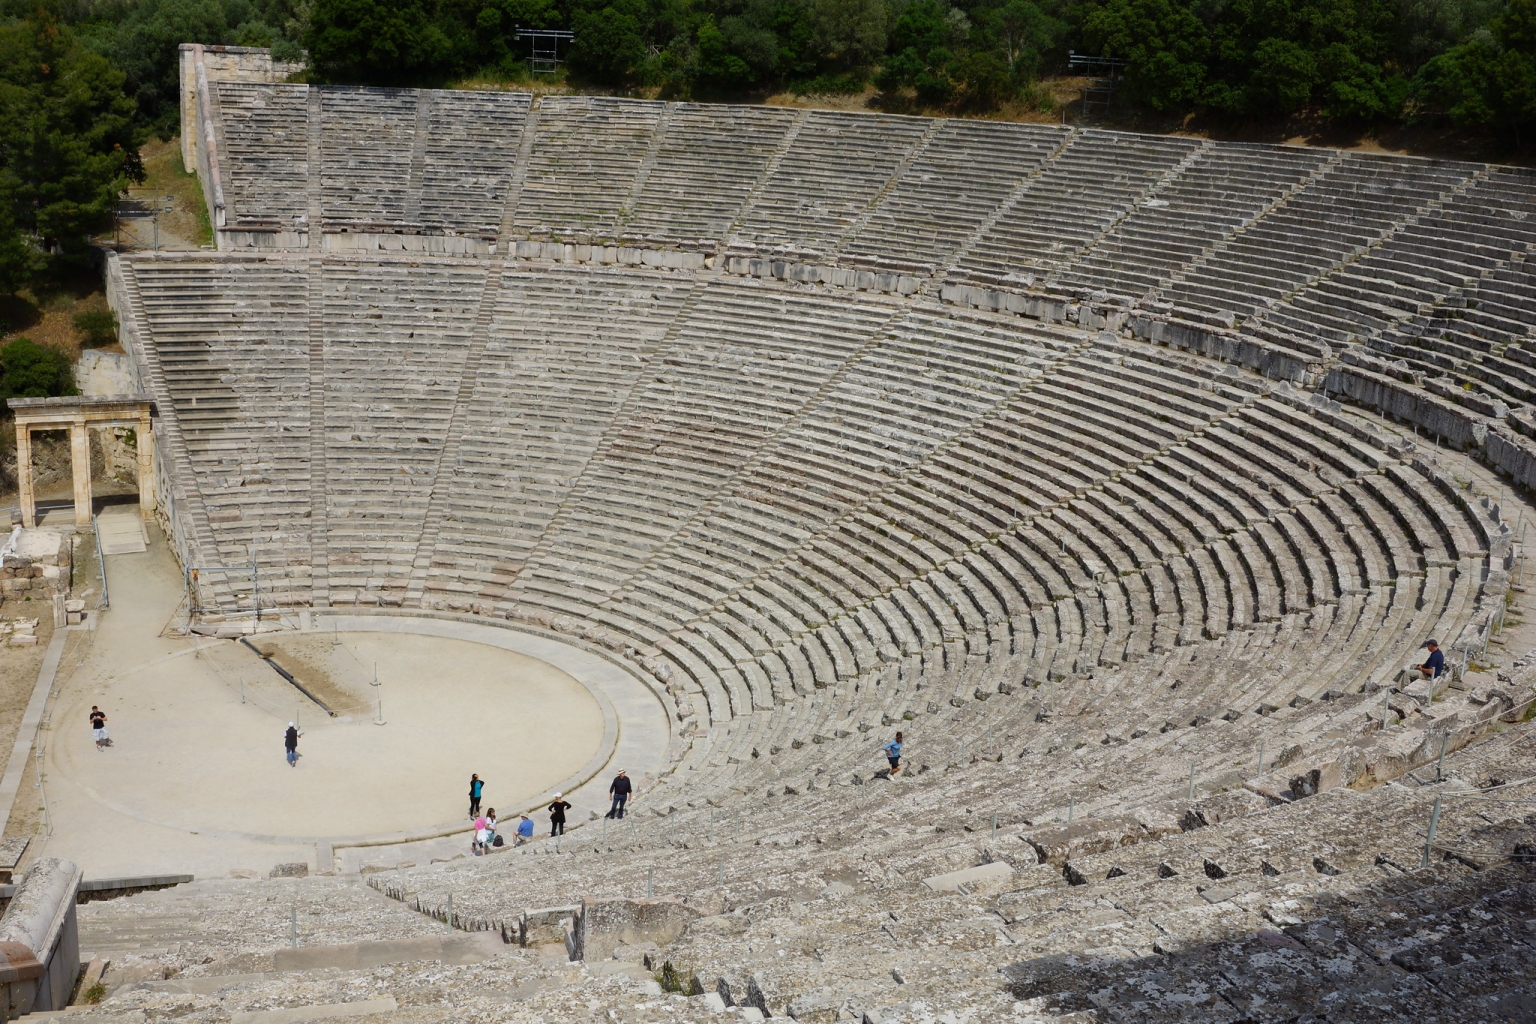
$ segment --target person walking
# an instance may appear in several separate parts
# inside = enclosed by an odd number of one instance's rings
[[[900,771],[900,760],[903,744],[903,732],[897,731],[893,740],[884,745],[881,749],[885,754],[889,762],[888,777],[892,777]]]
[[[557,792],[554,796],[554,801],[548,808],[551,818],[551,837],[562,835],[565,830],[566,820],[566,812],[573,806],[562,799],[562,794]]]
[[[620,770],[612,782],[609,791],[612,801],[612,806],[606,816],[607,818],[620,819],[624,817],[626,803],[632,792],[632,785],[625,770]]]
[[[472,774],[469,789],[469,817],[474,818],[479,814],[480,804],[484,783],[477,774]]]
[[[287,760],[291,767],[296,767],[298,756],[298,741],[302,733],[296,726],[295,722],[290,722],[284,734],[284,743]]]
[[[93,705],[89,716],[96,747],[99,751],[112,744],[106,726],[106,716],[98,707]]]

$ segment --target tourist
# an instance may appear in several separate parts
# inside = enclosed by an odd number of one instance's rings
[[[488,834],[486,818],[482,815],[475,818],[473,823],[472,854],[479,857],[484,851]]]
[[[606,817],[621,820],[624,816],[626,803],[632,792],[632,785],[624,770],[619,770],[611,785],[609,792],[612,799],[612,805]]]
[[[893,740],[884,745],[881,749],[885,754],[889,762],[888,778],[900,772],[900,760],[903,744],[903,732],[897,731]]]
[[[1431,638],[1422,646],[1431,652],[1425,662],[1415,667],[1424,679],[1436,679],[1441,676],[1444,671],[1445,658],[1435,639]]]
[[[106,726],[106,716],[98,707],[93,705],[89,716],[96,747],[99,751],[112,744]]]
[[[562,799],[562,794],[557,792],[554,796],[554,801],[548,808],[551,818],[551,837],[563,834],[566,822],[566,811],[571,809],[572,805]]]
[[[469,810],[469,817],[474,818],[479,812],[482,793],[484,784],[477,774],[472,774],[470,783],[469,794],[470,801]]]
[[[497,838],[496,834],[497,824],[497,820],[496,813],[494,808],[489,808],[485,816],[487,837],[483,848],[487,850],[491,847],[497,845]]]
[[[526,814],[520,815],[520,819],[515,830],[515,841],[514,845],[521,846],[533,836],[534,830],[534,823]]]
[[[284,734],[284,742],[287,760],[291,767],[295,767],[299,755],[297,751],[298,741],[302,733],[296,726],[295,722],[290,722]]]

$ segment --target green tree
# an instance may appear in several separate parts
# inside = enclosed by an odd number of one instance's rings
[[[316,0],[304,41],[315,73],[323,81],[380,85],[411,85],[438,82],[449,74],[452,47],[444,30],[430,17],[423,0]]]
[[[1084,22],[1084,33],[1090,48],[1104,55],[1128,60],[1127,85],[1132,95],[1158,111],[1194,105],[1200,101],[1205,88],[1211,34],[1191,6],[1172,0],[1111,0],[1106,5],[1093,11]]]
[[[574,18],[575,41],[568,56],[572,69],[602,84],[621,85],[630,78],[647,53],[639,20],[631,13],[608,6],[599,10],[577,13]]]
[[[44,253],[55,253],[67,259],[85,252],[90,234],[109,226],[115,198],[131,181],[142,180],[132,100],[123,93],[124,77],[100,56],[85,50],[71,31],[49,19],[0,23],[0,201],[6,208],[0,216],[0,287],[12,292],[40,267]]]
[[[699,82],[709,88],[730,91],[746,89],[754,83],[757,77],[754,67],[735,52],[731,38],[709,17],[697,30],[697,75]],[[767,55],[771,61],[773,54],[771,49]],[[729,19],[739,24],[740,19]]]
[[[175,133],[179,116],[179,46],[189,42],[271,47],[276,58],[295,61],[302,55],[298,46],[308,9],[308,0],[101,0],[80,6],[85,13],[77,29],[86,46],[107,57],[127,78],[126,90],[137,100],[140,118],[166,137]]]
[[[887,10],[883,0],[811,0],[809,18],[815,43],[823,59],[833,66],[847,68],[865,67],[875,62],[885,52],[887,45]]]
[[[912,87],[920,103],[932,106],[948,103],[956,94],[955,55],[950,48],[951,34],[950,8],[941,0],[913,0],[895,21],[890,32],[891,57],[886,60],[876,78],[876,86],[887,92]]]
[[[44,254],[31,242],[29,236],[20,229],[13,214],[9,195],[0,190],[0,295],[12,294],[25,286],[44,265]]]
[[[1413,82],[1413,96],[1422,110],[1444,114],[1454,123],[1465,126],[1488,126],[1504,132],[1508,141],[1519,147],[1536,122],[1536,0],[1511,0],[1505,11],[1493,19],[1486,32],[1480,32],[1425,64]]]
[[[78,394],[69,358],[61,352],[38,345],[26,337],[18,337],[0,348],[0,400],[21,397],[54,397]]]
[[[1048,52],[1056,50],[1067,26],[1032,0],[1009,0],[1005,4],[984,10],[981,23],[996,42],[998,51],[1005,61],[1015,82],[1022,84],[1037,77]]]

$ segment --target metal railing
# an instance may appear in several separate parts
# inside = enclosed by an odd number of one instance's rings
[[[101,541],[100,518],[98,515],[93,521],[93,531],[102,590],[102,596],[99,610],[109,610],[110,602],[105,562]]]

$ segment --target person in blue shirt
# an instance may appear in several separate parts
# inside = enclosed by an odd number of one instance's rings
[[[903,733],[898,731],[892,741],[884,745],[881,749],[885,754],[889,762],[889,775],[893,776],[900,771],[900,760],[902,749]]]
[[[534,822],[526,815],[521,815],[516,830],[516,834],[515,845],[522,845],[530,839],[534,832]]]
[[[1425,662],[1417,667],[1424,679],[1435,679],[1443,675],[1445,658],[1435,639],[1431,638],[1423,646],[1431,652]]]
[[[469,791],[470,804],[469,809],[469,817],[473,818],[478,816],[484,783],[477,774],[472,774]]]

